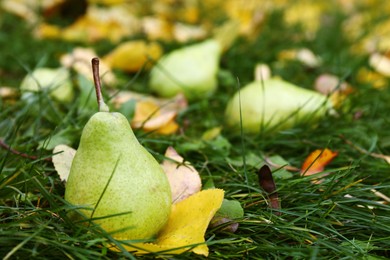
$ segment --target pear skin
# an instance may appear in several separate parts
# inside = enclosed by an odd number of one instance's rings
[[[99,112],[92,116],[85,126],[82,133],[79,146],[71,166],[70,174],[66,186],[65,199],[72,204],[82,207],[79,211],[87,218],[91,218],[94,223],[99,225],[107,232],[111,233],[114,238],[121,240],[144,239],[152,238],[164,225],[168,219],[171,208],[171,193],[168,181],[161,167],[151,154],[139,143],[130,127],[128,120],[121,113]]]

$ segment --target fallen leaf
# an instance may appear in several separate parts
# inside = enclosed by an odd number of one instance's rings
[[[173,38],[177,41],[183,43],[190,41],[199,40],[206,38],[207,34],[206,30],[199,26],[192,25],[181,23],[175,23],[173,27]]]
[[[375,71],[362,67],[364,68],[359,69],[359,70],[357,74],[357,80],[362,83],[371,85],[375,88],[378,89],[382,89],[387,87],[388,85],[387,80],[385,76]]]
[[[16,88],[5,86],[0,86],[0,98],[1,100],[16,101],[17,98],[19,94],[18,90]]]
[[[72,50],[71,53],[61,56],[60,61],[63,66],[67,68],[73,68],[77,72],[92,81],[93,81],[93,75],[92,77],[91,67],[90,63],[92,58],[97,57],[97,55],[94,50],[90,48],[77,47]],[[100,61],[101,80],[108,85],[112,85],[116,84],[117,80],[115,76],[108,65],[104,61]]]
[[[53,154],[52,160],[54,167],[58,174],[61,180],[62,181],[66,182],[67,181],[74,156],[75,156],[76,150],[66,145],[57,145],[53,150]]]
[[[152,66],[148,60],[155,60],[159,59],[163,52],[161,46],[156,42],[147,43],[147,42],[140,40],[135,41],[129,41],[122,43],[119,45],[107,55],[103,59],[110,67],[122,70],[128,72],[137,72],[146,65]]]
[[[390,57],[378,53],[374,53],[372,54],[371,55],[369,61],[370,66],[379,73],[387,77],[390,77]]]
[[[211,222],[210,226],[212,227],[216,227],[220,225],[227,224],[229,224],[223,227],[222,231],[225,231],[233,233],[236,232],[239,226],[239,223],[235,220],[243,217],[244,215],[244,211],[239,201],[235,200],[232,200],[224,199],[220,208],[216,213]]]
[[[309,176],[323,171],[326,165],[327,165],[339,154],[336,152],[334,152],[329,149],[325,148],[327,149],[318,149],[312,152],[306,159],[303,164],[301,168],[301,175],[304,176]]]
[[[168,99],[158,98],[129,91],[122,91],[113,97],[112,101],[115,106],[119,107],[130,100],[136,100],[134,116],[131,121],[132,128],[141,128],[146,132],[152,131],[161,134],[169,135],[176,132],[179,127],[179,125],[174,121],[178,113],[185,109],[187,106],[187,101],[183,95],[179,94],[172,98]]]
[[[259,81],[270,79],[272,74],[271,71],[270,67],[266,64],[257,64],[255,68],[254,77],[255,80],[257,81],[261,80]]]
[[[168,222],[158,235],[155,243],[140,243],[124,245],[127,250],[135,252],[135,254],[146,254],[152,252],[159,252],[171,254],[179,254],[189,250],[200,255],[208,256],[209,251],[204,238],[205,233],[210,221],[215,214],[217,210],[221,207],[224,196],[224,191],[220,189],[208,189],[197,193],[178,203],[172,205],[172,210]],[[113,248],[114,251],[119,249]]]
[[[19,16],[26,20],[30,24],[36,24],[41,18],[36,10],[41,10],[43,11],[48,9],[65,1],[66,0],[44,0],[40,1],[30,0],[3,0],[0,4],[1,9],[3,9],[8,12]]]
[[[296,60],[300,62],[306,66],[312,68],[318,67],[322,63],[321,59],[317,56],[310,50],[306,48],[303,48],[299,49],[290,49],[281,51],[278,55],[278,59],[283,60]]]
[[[338,107],[343,104],[343,103],[347,97],[347,96],[353,92],[353,88],[347,83],[339,79],[337,76],[329,74],[323,74],[319,76],[318,76],[316,80],[315,79],[314,87],[318,92],[323,94],[325,95],[329,95],[331,100],[335,107]]]
[[[280,205],[279,201],[278,194],[276,191],[276,185],[272,176],[272,173],[270,168],[266,165],[264,165],[259,169],[258,174],[259,182],[260,186],[267,194],[269,201],[269,207],[272,209],[276,209],[276,210],[280,209]],[[277,211],[278,212],[275,212],[276,215],[280,215],[281,213]]]
[[[322,74],[316,78],[314,88],[319,92],[325,95],[331,94],[332,93],[338,90],[345,91],[348,87],[347,83],[344,82],[340,80],[337,76],[330,74]]]
[[[171,23],[166,19],[161,17],[147,16],[142,19],[142,29],[143,31],[146,35],[149,40],[162,40],[169,41],[173,39],[173,27]]]
[[[189,163],[183,160],[185,159],[179,155],[173,147],[168,147],[165,154],[166,158],[161,165],[167,177],[171,187],[172,197],[172,202],[177,203],[198,192],[201,190],[201,180],[199,174],[195,168]]]
[[[321,25],[321,17],[323,14],[324,9],[324,5],[322,2],[310,1],[294,1],[296,2],[291,2],[291,4],[285,7],[284,20],[287,25],[292,26],[297,24],[301,25],[303,30],[309,38],[314,37],[315,33]]]
[[[53,30],[44,30],[48,28],[38,26],[35,35],[39,38],[51,38],[56,37],[67,41],[82,42],[94,42],[106,39],[115,42],[119,42],[122,38],[131,36],[139,32],[141,28],[139,19],[135,15],[135,11],[137,7],[136,3],[126,3],[126,4],[101,7],[97,5],[88,5],[88,7],[85,14],[74,21],[74,23],[67,27],[63,28],[59,28],[60,33],[52,34]]]
[[[255,37],[259,32],[261,27],[261,23],[265,20],[265,6],[264,1],[258,1],[236,0],[225,1],[224,6],[227,16],[231,19],[237,20],[239,23],[239,30],[242,35],[249,37]]]
[[[208,130],[203,133],[201,139],[205,141],[209,141],[214,139],[219,136],[222,130],[222,127],[215,127],[213,128],[212,128]]]

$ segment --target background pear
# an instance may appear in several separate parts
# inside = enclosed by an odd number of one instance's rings
[[[251,133],[257,133],[263,130],[271,132],[291,128],[296,124],[302,122],[314,122],[327,114],[332,108],[332,102],[323,94],[307,89],[302,88],[283,80],[276,78],[271,78],[263,81],[259,80],[251,83],[245,86],[236,93],[228,102],[225,112],[225,117],[227,125],[239,131],[241,123],[244,132]]]
[[[153,237],[165,224],[169,216],[171,204],[171,193],[168,181],[161,167],[151,154],[139,143],[130,127],[127,119],[121,113],[110,113],[101,98],[100,83],[96,83],[97,87],[97,94],[100,105],[100,111],[108,111],[97,113],[90,118],[83,130],[78,149],[73,160],[65,192],[65,199],[72,204],[86,208],[79,210],[88,218],[92,218],[93,222],[100,225],[105,231],[110,232],[116,239],[147,239]],[[94,62],[99,61],[94,58]]]

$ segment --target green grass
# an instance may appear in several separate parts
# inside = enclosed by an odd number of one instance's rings
[[[235,234],[222,232],[220,227],[208,229],[206,236],[210,250],[209,259],[384,259],[390,257],[390,205],[377,203],[382,200],[372,190],[376,190],[390,197],[390,166],[385,161],[360,152],[344,140],[373,153],[390,154],[389,86],[383,91],[358,82],[356,76],[359,68],[368,66],[367,55],[358,56],[350,51],[351,43],[339,28],[345,17],[339,12],[334,12],[326,28],[321,29],[312,40],[288,40],[303,32],[298,28],[291,28],[281,23],[280,12],[275,12],[267,20],[258,39],[251,41],[240,39],[222,57],[221,66],[226,73],[221,78],[218,91],[211,99],[194,102],[178,118],[179,123],[186,126],[184,134],[165,137],[135,132],[142,143],[160,160],[167,146],[173,146],[200,171],[204,183],[211,178],[218,188],[224,188],[226,197],[238,200],[245,209],[245,217],[239,220],[239,228]],[[42,93],[27,101],[19,99],[12,103],[0,100],[0,138],[16,150],[34,157],[28,158],[14,154],[6,149],[0,149],[0,255],[6,259],[103,259],[134,258],[129,252],[112,253],[105,246],[114,239],[97,227],[88,227],[73,223],[66,215],[73,208],[63,198],[65,186],[60,180],[51,162],[44,159],[51,157],[51,151],[44,149],[51,137],[64,137],[73,147],[77,147],[82,128],[93,112],[80,106],[78,98],[71,105],[60,105]],[[338,117],[327,116],[316,126],[300,126],[271,135],[243,135],[224,128],[220,138],[210,141],[199,141],[204,132],[213,127],[224,126],[223,113],[227,100],[237,89],[237,77],[242,86],[251,81],[253,68],[257,62],[265,62],[273,68],[273,72],[289,81],[308,88],[317,76],[325,72],[332,73],[348,80],[356,89],[345,105],[338,110]],[[58,55],[72,49],[74,44],[57,41],[35,41],[22,21],[8,14],[0,16],[0,84],[18,87],[25,74],[37,66],[58,66]],[[326,169],[330,174],[319,184],[313,184],[310,177],[301,177],[295,173],[291,179],[276,179],[282,214],[278,217],[268,207],[256,175],[258,168],[251,160],[251,155],[262,156],[280,155],[292,165],[299,167],[310,152],[325,146],[340,153]],[[324,59],[322,67],[310,70],[295,61],[280,63],[276,57],[280,50],[303,46],[309,47]],[[202,259],[188,252],[178,256],[160,256],[167,259]],[[142,72],[133,88],[139,89],[149,76]],[[124,80],[131,81],[133,76],[123,75]],[[361,117],[355,118],[356,113],[361,113]],[[156,256],[144,256],[151,259]]]

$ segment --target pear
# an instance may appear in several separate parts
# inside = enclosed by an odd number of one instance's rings
[[[220,44],[215,40],[209,40],[176,50],[162,57],[156,66],[151,70],[151,76],[149,84],[151,89],[159,95],[163,97],[172,97],[179,93],[183,93],[189,99],[197,99],[209,96],[214,92],[217,87],[217,75],[219,68],[219,62],[222,51]]]
[[[109,111],[101,96],[98,68],[99,60],[95,57],[92,61],[94,71],[94,75],[97,97],[99,105],[99,111],[90,118],[83,130],[78,149],[72,163],[65,191],[65,200],[74,205],[80,207],[79,211],[88,219],[109,233],[115,238],[120,240],[147,239],[153,238],[165,224],[169,216],[171,204],[171,191],[167,178],[158,162],[154,158],[137,140],[127,120],[122,114]]]
[[[213,37],[209,39],[175,50],[163,56],[151,70],[149,83],[150,89],[157,93],[160,97],[172,97],[182,92],[188,100],[194,100],[206,98],[212,95],[216,90],[218,86],[218,74],[220,70],[220,62],[221,56],[226,49],[230,47],[238,35],[239,31],[239,23],[234,20],[229,20],[216,29]]]
[[[268,132],[274,132],[291,128],[298,123],[307,122],[314,122],[332,111],[333,104],[325,95],[311,90],[302,88],[281,79],[275,78],[271,78],[263,81],[259,80],[252,82],[245,86],[230,99],[225,110],[225,114],[226,124],[230,127],[239,131],[241,125],[244,132],[249,133],[258,133],[262,130]]]
[[[68,70],[63,68],[54,69],[50,68],[38,68],[30,74],[25,77],[22,82],[20,88],[23,93],[23,96],[27,96],[31,92],[37,92],[43,89],[49,89],[50,96],[59,101],[64,103],[68,103],[72,101],[74,95],[73,90],[72,83],[70,79],[70,74]]]

